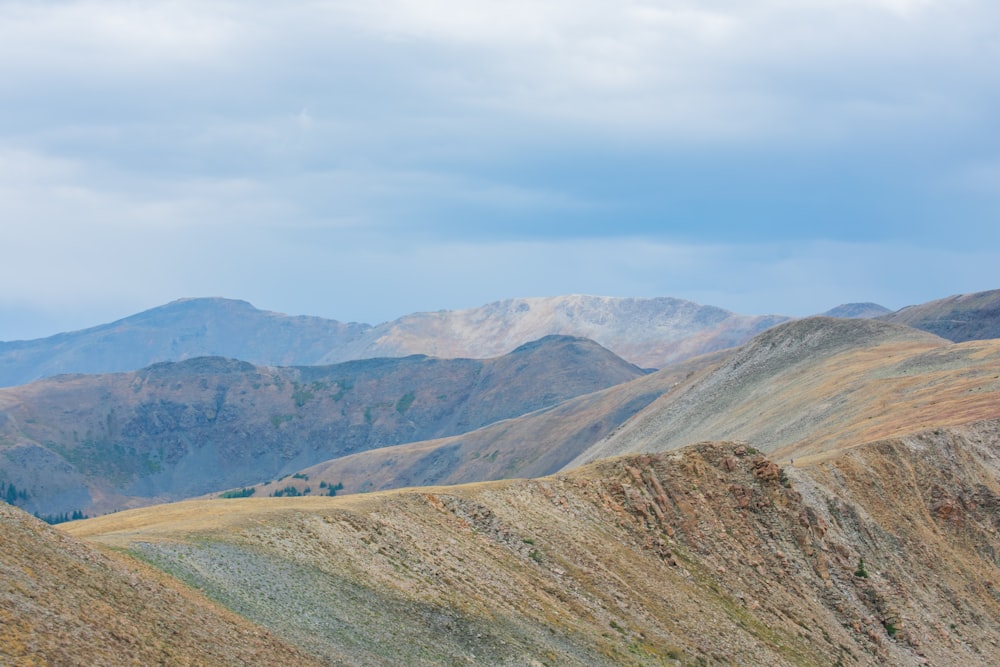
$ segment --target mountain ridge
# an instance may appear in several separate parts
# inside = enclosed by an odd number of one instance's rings
[[[335,457],[382,446],[457,434],[645,375],[643,371],[589,340],[554,335],[504,356],[483,360],[462,359],[446,360],[420,356],[362,360],[322,367],[258,367],[243,361],[208,357],[156,364],[140,371],[103,375],[65,375],[0,391],[0,478],[32,494],[24,505],[44,515],[76,511],[108,511],[140,503],[160,502],[265,481]]]
[[[548,335],[569,335],[590,338],[631,362],[649,368],[739,344],[769,325],[788,319],[781,316],[745,316],[675,298],[642,299],[572,295],[561,297],[523,298],[496,302],[474,309],[411,314],[376,326],[258,310],[245,301],[217,298],[185,298],[103,325],[28,341],[0,342],[0,386],[14,386],[57,374],[125,372],[160,362],[203,356],[238,358],[259,365],[327,365],[356,359],[407,356],[414,354],[453,358],[491,358]]]
[[[982,292],[955,295],[917,305],[908,306],[898,311],[879,317],[884,320],[926,330],[954,342],[962,342],[1000,337],[1000,289]]]
[[[1000,340],[953,343],[929,333],[901,325],[870,319],[835,319],[818,317],[790,322],[769,330],[735,352],[706,376],[695,378],[652,403],[644,411],[569,464],[573,466],[610,455],[671,449],[702,439],[741,439],[772,455],[796,459],[940,424],[947,425],[1000,416],[1000,385],[995,378],[1000,360]]]

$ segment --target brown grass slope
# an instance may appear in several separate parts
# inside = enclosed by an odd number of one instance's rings
[[[221,489],[263,482],[329,459],[374,448],[458,434],[642,376],[644,372],[591,341],[572,337],[550,337],[525,345],[502,357],[484,360],[415,357],[358,361],[322,367],[271,368],[211,357],[155,365],[137,372],[96,376],[62,376],[20,387],[0,389],[0,478],[30,492],[25,508],[43,514],[82,510],[88,514],[194,496]]]
[[[1000,661],[1000,421],[991,421],[876,442],[809,466],[783,470],[741,444],[705,443],[670,452],[605,460],[556,477],[323,498],[194,501],[132,511],[65,525],[69,532],[137,553],[332,665],[627,665],[631,664],[772,665],[994,665]]]
[[[128,557],[98,549],[55,530],[15,508],[0,501],[0,664],[7,666],[80,665],[93,666],[156,665],[317,664],[316,660],[159,572]]]
[[[909,306],[894,313],[885,315],[880,318],[886,321],[901,324],[928,331],[954,342],[1000,338],[1000,289],[982,292],[956,295],[922,304]]]
[[[1000,416],[1000,341],[992,340],[953,344],[922,331],[877,321],[811,318],[777,326],[742,347],[711,373],[694,378],[662,398],[572,462],[570,466],[620,453],[667,450],[701,440],[727,439],[744,440],[782,460],[805,457],[936,426],[954,425]]]

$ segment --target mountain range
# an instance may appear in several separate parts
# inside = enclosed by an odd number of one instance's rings
[[[449,358],[487,358],[502,355],[523,344],[552,334],[590,338],[632,363],[647,368],[661,368],[686,358],[740,345],[767,328],[793,318],[780,315],[739,315],[723,309],[674,298],[622,298],[575,295],[558,297],[508,299],[473,309],[411,314],[376,326],[262,311],[243,301],[218,298],[182,299],[108,324],[40,339],[0,343],[0,386],[12,386],[63,373],[108,373],[136,370],[155,363],[207,356],[234,358],[260,365],[322,365],[360,359],[420,354]],[[995,337],[1000,333],[1000,289],[938,300],[894,312],[875,303],[843,304],[822,314],[840,318],[880,318],[930,331],[955,342]]]
[[[487,664],[492,665],[996,665],[1000,658],[1000,340],[993,338],[999,291],[950,298],[889,313],[872,304],[848,304],[825,316],[775,322],[742,344],[672,361],[653,373],[586,338],[555,334],[486,358],[391,357],[315,366],[264,365],[216,357],[195,357],[113,374],[61,376],[0,390],[0,493],[33,512],[120,511],[51,528],[14,508],[3,507],[0,664],[71,663],[75,644],[90,664],[147,663],[389,665]],[[66,642],[52,638],[60,626],[74,629]]]
[[[0,342],[0,386],[18,385],[54,375],[72,373],[109,373],[136,370],[155,363],[207,356],[234,358],[260,365],[327,365],[353,360],[421,354],[445,358],[488,358],[503,355],[526,343],[554,334],[589,338],[632,363],[648,368],[658,368],[677,360],[741,344],[760,331],[790,318],[779,316],[741,316],[719,308],[671,298],[642,299],[577,296],[511,299],[474,309],[413,314],[376,326],[261,311],[243,301],[216,298],[184,299],[100,326],[29,341]]]

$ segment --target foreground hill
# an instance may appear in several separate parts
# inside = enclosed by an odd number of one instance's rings
[[[143,665],[193,665],[276,664],[318,665],[322,663],[150,567],[123,556],[98,549],[55,530],[15,508],[0,502],[0,641],[0,665],[87,665],[94,666]]]
[[[977,293],[956,295],[922,304],[906,307],[894,313],[882,316],[883,320],[925,330],[955,342],[1000,338],[1000,289]]]
[[[193,501],[120,513],[65,525],[70,533],[135,553],[331,665],[627,665],[631,664],[860,665],[994,665],[1000,662],[1000,598],[997,594],[1000,514],[999,422],[989,421],[879,441],[808,466],[781,469],[743,444],[706,443],[663,454],[631,456],[598,462],[557,477],[327,498],[287,498]]]
[[[1000,339],[954,344],[925,332],[875,320],[812,318],[776,326],[736,351],[711,373],[693,378],[647,407],[643,412],[576,459],[570,466],[613,455],[631,452],[663,451],[705,439],[739,439],[784,460],[822,453],[878,439],[897,436],[923,428],[967,423],[972,420],[1000,417]]]
[[[422,357],[364,360],[322,367],[260,368],[243,362],[214,358],[159,364],[137,372],[94,376],[61,376],[28,385],[0,390],[0,480],[28,493],[21,506],[43,515],[74,512],[91,513],[194,496],[215,490],[260,483],[332,458],[379,447],[458,434],[643,376],[642,371],[589,340],[556,336],[527,344],[504,356],[486,360],[445,360]]]
[[[468,310],[413,314],[375,327],[314,317],[294,317],[256,309],[247,302],[224,299],[184,299],[105,325],[37,340],[0,342],[0,386],[19,385],[62,373],[106,373],[136,370],[158,362],[177,361],[204,356],[223,356],[261,365],[322,365],[362,359],[420,354],[451,358],[490,358],[506,354],[521,345],[549,335],[565,335],[590,338],[624,358],[643,367],[662,367],[669,362],[740,344],[762,330],[789,318],[778,316],[742,316],[714,307],[671,298],[641,299],[577,296],[507,300]]]

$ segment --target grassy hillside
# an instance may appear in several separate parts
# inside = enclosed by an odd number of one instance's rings
[[[781,325],[754,339],[706,376],[695,377],[646,408],[641,414],[576,459],[570,466],[625,452],[663,451],[705,439],[741,439],[781,460],[798,459],[882,438],[898,436],[924,428],[961,424],[1000,416],[1000,341],[994,340],[953,344],[925,332],[877,321],[812,318]]]
[[[481,664],[502,665],[757,664],[762,665],[997,664],[1000,599],[996,593],[1000,487],[996,453],[1000,423],[992,421],[872,443],[814,465],[782,469],[740,444],[706,443],[659,455],[638,455],[599,462],[557,477],[324,498],[210,500],[136,510],[66,525],[67,531],[141,556],[308,652],[333,663],[398,665]]]
[[[122,665],[317,665],[322,663],[164,574],[124,555],[95,548],[56,530],[0,501],[0,664],[12,666],[45,665],[82,665],[116,667]]]

